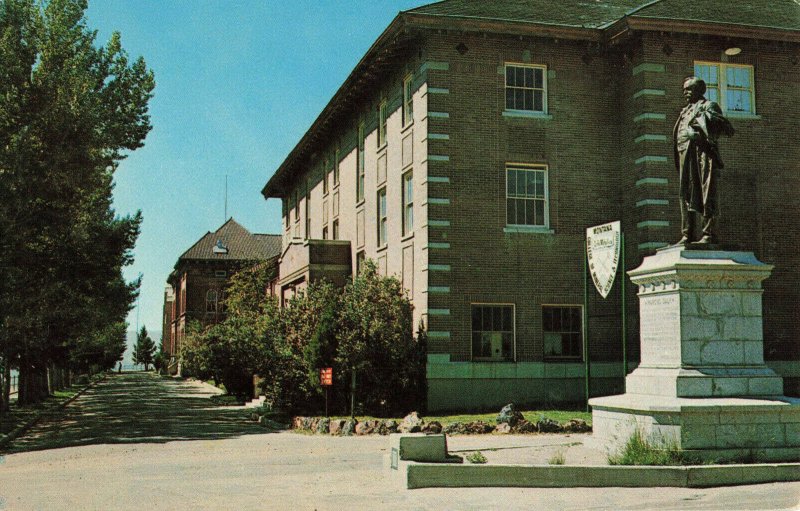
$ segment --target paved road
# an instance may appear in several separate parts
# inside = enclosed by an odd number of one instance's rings
[[[388,441],[383,437],[340,438],[268,432],[240,419],[241,411],[212,406],[208,398],[214,393],[208,386],[136,373],[121,374],[92,389],[66,409],[65,413],[35,428],[25,440],[18,440],[0,461],[0,509],[83,510],[167,509],[370,510],[382,509],[434,510],[641,509],[797,509],[800,505],[800,482],[710,489],[447,489],[397,490],[382,467]],[[449,440],[452,450],[479,448],[482,441],[472,437],[455,437]],[[486,437],[493,446],[519,446],[521,437]]]

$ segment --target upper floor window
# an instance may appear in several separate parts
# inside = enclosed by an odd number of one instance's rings
[[[377,241],[378,247],[384,247],[387,243],[387,209],[386,188],[384,187],[377,192]]]
[[[711,62],[695,62],[695,75],[705,81],[707,87],[706,98],[719,104],[723,111],[751,114],[755,114],[754,75],[754,68],[750,65],[745,65]]]
[[[377,144],[379,148],[384,146],[387,141],[387,112],[388,104],[386,100],[383,100],[379,106],[379,120],[378,131]]]
[[[330,172],[329,171],[329,164],[330,166],[329,160],[326,159],[324,162],[322,179],[323,185],[323,194],[327,194],[329,190],[329,184],[328,180]]]
[[[333,171],[333,185],[334,187],[338,186],[339,182],[339,171],[340,149],[337,147],[334,152]]]
[[[298,190],[295,190],[294,195],[294,218],[295,222],[299,221],[300,215],[300,195]]]
[[[306,194],[304,208],[305,229],[304,234],[304,238],[306,239],[310,238],[311,223],[310,206],[311,192],[307,182],[306,190]]]
[[[357,202],[361,202],[364,198],[365,172],[364,150],[365,136],[364,130],[365,130],[364,124],[362,121],[358,126],[358,147],[357,172],[356,195]]]
[[[327,225],[323,227],[322,232],[322,238],[323,240],[327,240],[328,238],[328,227]]]
[[[471,304],[472,321],[472,356],[474,360],[509,361],[514,361],[514,306],[502,304]]]
[[[506,110],[512,110],[545,113],[547,112],[547,94],[546,67],[538,65],[514,64],[506,64],[505,69]]]
[[[413,172],[408,172],[403,175],[402,182],[403,222],[403,236],[407,235],[413,232]]]
[[[206,294],[206,312],[211,313],[216,312],[217,308],[217,304],[218,296],[217,291],[213,289],[209,289]]]
[[[578,306],[543,306],[543,334],[544,354],[545,358],[582,358],[582,339],[582,308]]]
[[[547,168],[545,165],[531,165],[509,164],[506,169],[507,179],[507,225],[530,226],[548,228],[549,223]]]
[[[339,232],[339,219],[335,219],[332,223],[332,239],[335,240],[339,240],[340,233]]]
[[[413,122],[413,97],[412,82],[413,76],[409,74],[403,81],[403,98],[402,121],[403,126],[406,126]]]

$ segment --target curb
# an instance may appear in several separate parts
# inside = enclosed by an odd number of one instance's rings
[[[549,488],[593,487],[675,487],[696,488],[800,481],[800,463],[752,464],[666,467],[638,466],[498,465],[460,465],[402,462],[397,470],[399,476],[405,479],[407,489],[442,487],[526,487]]]
[[[0,438],[0,449],[4,448],[9,444],[19,437],[41,420],[44,413],[62,409],[78,398],[90,388],[94,387],[99,383],[106,380],[107,376],[105,373],[103,378],[89,383],[69,398],[47,410],[41,411],[26,422],[18,426],[2,438]]]

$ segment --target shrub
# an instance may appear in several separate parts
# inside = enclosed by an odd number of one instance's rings
[[[609,455],[608,459],[609,465],[650,465],[661,466],[698,464],[700,460],[676,446],[675,442],[663,440],[658,446],[652,444],[641,429],[637,428],[624,446],[617,454]]]
[[[481,451],[477,451],[471,453],[466,456],[467,462],[474,464],[483,464],[487,463],[487,459]]]

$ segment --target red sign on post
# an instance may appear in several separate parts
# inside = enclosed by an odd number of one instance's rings
[[[329,368],[320,368],[320,382],[321,386],[332,386],[333,375],[332,368],[328,367]]]

